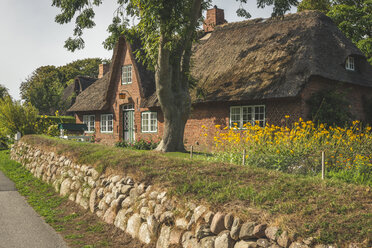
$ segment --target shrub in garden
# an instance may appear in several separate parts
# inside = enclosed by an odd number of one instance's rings
[[[287,172],[317,175],[321,168],[321,151],[325,151],[326,157],[326,167],[328,172],[328,176],[335,177],[351,182],[372,185],[372,138],[371,127],[367,126],[364,129],[359,121],[354,121],[350,126],[345,128],[328,126],[324,124],[315,125],[311,120],[306,122],[301,119],[297,122],[295,122],[291,128],[268,125],[262,127],[248,123],[244,125],[245,129],[239,130],[236,126],[230,128],[226,127],[222,129],[217,124],[214,138],[214,142],[216,149],[214,156],[210,159],[240,164],[242,163],[242,151],[246,149],[246,164]]]
[[[143,139],[139,139],[133,142],[121,141],[120,141],[115,144],[116,147],[129,148],[131,148],[139,150],[152,150],[156,148],[158,146],[159,142],[155,142],[151,140],[149,141]]]

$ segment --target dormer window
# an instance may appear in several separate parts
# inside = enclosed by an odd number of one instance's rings
[[[347,57],[345,65],[346,70],[355,71],[355,68],[354,57],[348,56],[350,57]]]
[[[132,82],[132,65],[124,65],[122,68],[122,84],[131,84]]]

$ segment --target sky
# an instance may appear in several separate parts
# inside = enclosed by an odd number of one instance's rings
[[[85,49],[73,52],[67,51],[64,47],[64,42],[68,37],[72,35],[74,25],[73,23],[61,25],[54,22],[54,18],[60,11],[58,8],[51,6],[52,0],[0,0],[0,84],[8,88],[11,96],[15,99],[20,100],[19,90],[20,84],[28,78],[34,70],[41,66],[51,65],[58,66],[64,65],[73,61],[80,59],[99,57],[105,59],[110,59],[112,55],[112,51],[104,50],[102,43],[108,35],[107,26],[111,23],[116,7],[116,0],[104,0],[102,5],[95,9],[96,13],[95,19],[96,25],[93,29],[84,31]],[[225,10],[225,19],[229,22],[244,20],[236,16],[236,12],[240,4],[234,0],[214,0],[213,4]],[[256,5],[256,1],[251,0],[243,6],[251,13],[253,19],[260,17],[266,18],[271,15],[272,9],[268,7],[264,9],[257,9]]]

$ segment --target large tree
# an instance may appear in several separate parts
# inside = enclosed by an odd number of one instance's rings
[[[202,21],[202,11],[210,7],[212,0],[117,0],[118,7],[116,15],[108,29],[111,34],[106,40],[105,47],[111,48],[120,33],[124,30],[128,35],[134,32],[139,34],[143,49],[143,53],[135,52],[147,65],[155,71],[156,92],[162,110],[164,114],[165,126],[163,137],[157,149],[164,152],[173,151],[184,151],[183,137],[185,125],[190,113],[191,103],[189,88],[191,78],[189,74],[192,44],[196,38],[196,32]],[[61,13],[55,17],[55,21],[60,24],[69,23],[76,15],[74,33],[74,37],[68,39],[65,43],[66,48],[72,51],[85,47],[82,37],[84,29],[94,27],[94,8],[102,4],[103,0],[53,0],[53,5],[61,9]],[[269,5],[273,7],[273,16],[283,15],[291,6],[297,4],[297,0],[257,0],[257,5],[262,8]],[[138,24],[129,30],[126,26],[128,18],[137,18]],[[242,7],[237,10],[239,16],[250,17],[249,13]],[[248,0],[234,0],[244,4]]]
[[[298,7],[298,11],[309,10],[318,10],[325,13],[337,24],[339,29],[364,53],[371,65],[372,63],[372,0],[303,0]]]
[[[43,66],[36,69],[21,85],[20,90],[22,99],[36,107],[39,110],[40,114],[45,114],[50,115],[54,114],[56,110],[58,110],[63,113],[66,107],[61,97],[64,89],[66,87],[73,81],[75,77],[80,75],[84,76],[97,77],[98,73],[98,66],[103,60],[99,58],[88,58],[90,59],[77,60],[59,67],[51,66]]]

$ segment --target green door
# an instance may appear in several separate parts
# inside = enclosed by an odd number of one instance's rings
[[[129,142],[133,142],[134,140],[134,111],[133,109],[125,108],[124,106],[123,115],[123,137],[125,141]],[[129,107],[131,107],[130,105]]]

